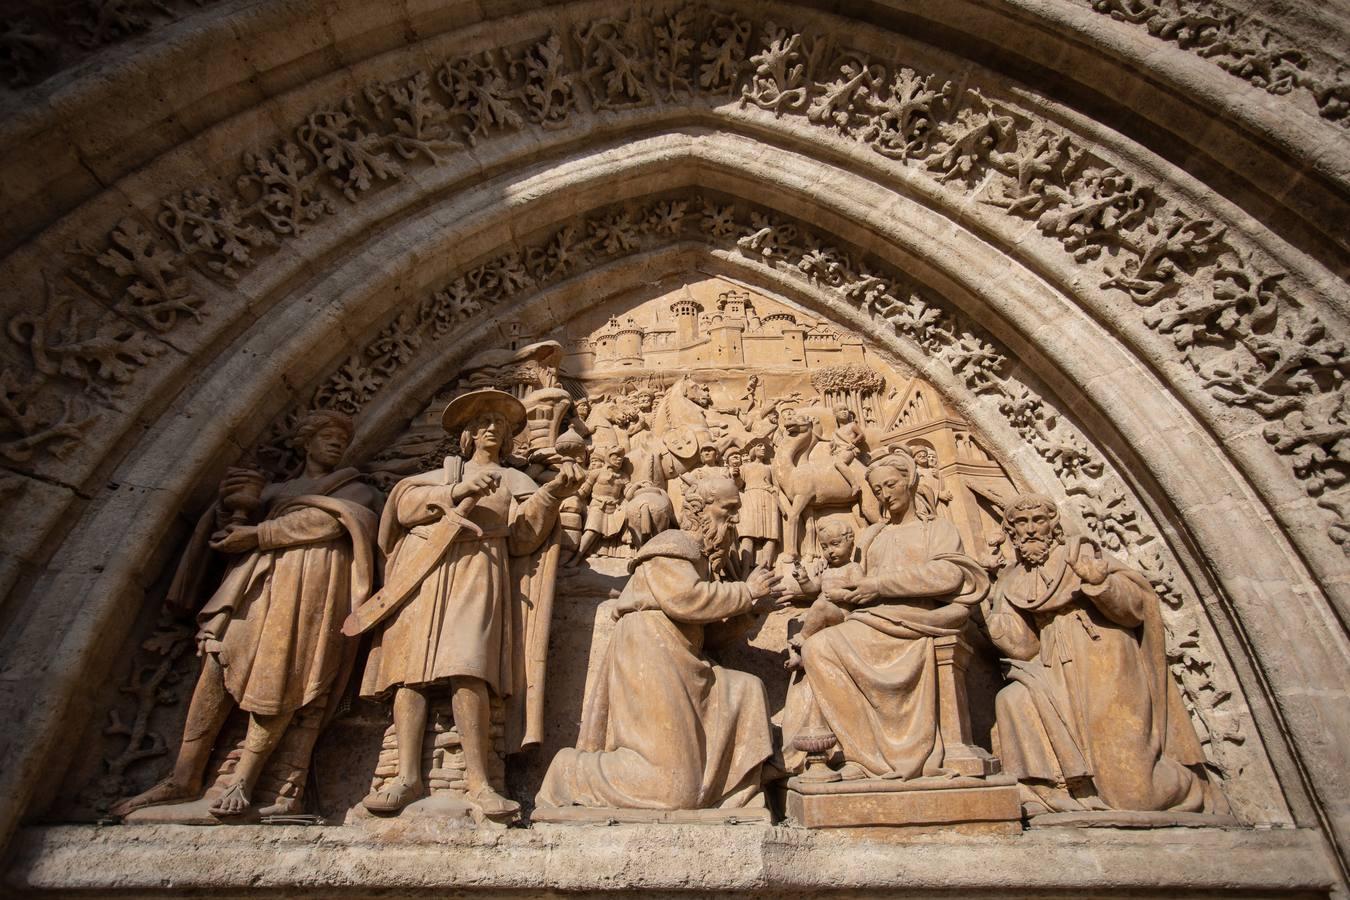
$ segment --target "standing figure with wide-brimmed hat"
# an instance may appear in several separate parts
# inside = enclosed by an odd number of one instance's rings
[[[451,690],[453,716],[463,745],[467,799],[488,816],[512,816],[519,807],[496,791],[487,778],[487,761],[492,750],[489,720],[490,694],[500,697],[506,706],[506,752],[511,753],[540,740],[544,660],[557,560],[556,540],[551,543],[561,502],[580,488],[585,475],[575,463],[563,462],[556,477],[541,488],[525,472],[501,464],[511,440],[526,424],[525,406],[507,392],[489,389],[462,394],[448,405],[442,418],[446,432],[460,437],[460,455],[448,457],[443,468],[405,478],[393,488],[380,525],[380,546],[387,556],[385,586],[346,628],[349,634],[373,629],[375,637],[363,679],[362,696],[393,697],[393,716],[398,745],[398,776],[363,801],[372,812],[394,814],[426,793],[422,759],[428,690],[446,684]]]

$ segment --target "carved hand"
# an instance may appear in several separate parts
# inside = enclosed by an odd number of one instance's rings
[[[857,583],[842,599],[844,603],[854,606],[866,605],[877,601],[881,596],[876,580],[872,578],[861,578]]]
[[[454,485],[451,494],[452,498],[456,503],[470,496],[480,497],[495,490],[500,482],[500,477],[497,473],[487,472],[480,472]]]
[[[566,462],[559,467],[558,474],[549,484],[557,497],[564,498],[576,494],[587,481],[587,474],[579,465],[573,462]]]
[[[760,566],[755,568],[746,580],[746,584],[754,601],[775,600],[783,594],[783,586],[781,577],[764,567]]]
[[[256,526],[239,525],[229,525],[222,533],[218,533],[210,542],[210,546],[217,551],[229,553],[243,553],[257,548],[259,543],[258,530]]]
[[[1084,544],[1079,547],[1079,553],[1071,554],[1068,562],[1070,567],[1086,585],[1094,586],[1102,584],[1106,579],[1109,573],[1109,568],[1105,560],[1094,557],[1090,545]]]

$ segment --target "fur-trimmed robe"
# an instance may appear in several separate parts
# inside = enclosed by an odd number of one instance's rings
[[[706,557],[696,539],[680,530],[668,530],[647,541],[630,564],[631,577],[618,603],[624,613],[614,628],[606,655],[587,695],[578,747],[561,750],[551,763],[536,802],[541,807],[572,806],[644,809],[740,808],[763,804],[760,782],[761,765],[773,752],[764,686],[756,676],[715,665],[703,654],[706,628],[749,612],[753,602],[746,584],[712,582]]]

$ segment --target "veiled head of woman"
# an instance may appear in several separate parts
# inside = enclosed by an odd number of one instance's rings
[[[911,507],[918,482],[918,468],[913,458],[904,450],[897,449],[871,463],[866,471],[866,479],[883,512],[892,521],[899,521]]]

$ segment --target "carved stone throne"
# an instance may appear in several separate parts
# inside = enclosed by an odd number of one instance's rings
[[[1015,778],[1001,773],[999,759],[973,742],[966,690],[966,673],[973,649],[962,634],[934,639],[938,681],[939,729],[944,745],[943,767],[954,775],[906,780],[873,778],[844,781],[824,765],[835,740],[821,725],[796,737],[796,748],[808,753],[807,771],[787,781],[785,812],[790,821],[809,828],[880,826],[909,827],[955,827],[964,831],[1020,831],[1021,806]]]

